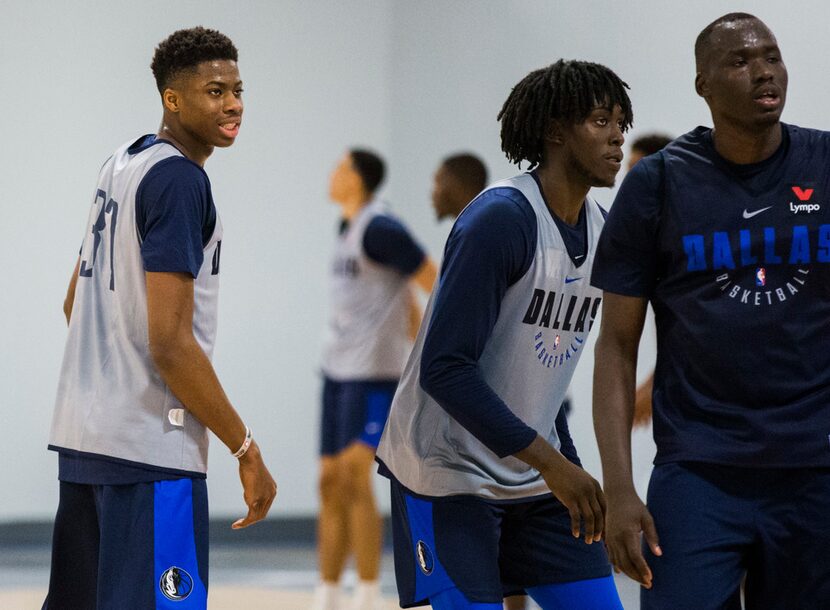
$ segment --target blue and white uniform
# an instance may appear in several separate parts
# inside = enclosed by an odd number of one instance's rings
[[[154,366],[149,348],[145,271],[185,273],[194,278],[193,335],[209,358],[212,354],[215,337],[222,227],[212,200],[209,180],[204,171],[169,143],[148,135],[120,147],[100,170],[83,247],[49,444],[59,455],[61,502],[56,520],[50,593],[44,608],[79,608],[98,599],[98,608],[205,608],[207,585],[207,496],[205,484],[209,433],[171,393]]]
[[[391,410],[378,452],[381,473],[392,479],[397,579],[403,607],[415,606],[456,587],[471,602],[500,603],[503,596],[556,583],[595,580],[616,596],[606,555],[600,545],[587,545],[571,537],[567,509],[553,498],[539,473],[511,455],[527,447],[538,434],[559,449],[563,432],[571,449],[564,418],[556,419],[600,304],[601,292],[589,284],[593,255],[604,221],[604,212],[590,197],[582,207],[576,227],[568,226],[549,211],[535,174],[525,174],[494,184],[483,192],[459,216],[448,239],[438,287],[433,294]]]
[[[407,282],[424,261],[425,254],[403,225],[389,213],[386,205],[378,199],[366,204],[351,221],[342,223],[331,268],[329,321],[324,346],[322,368],[324,375],[321,454],[334,455],[356,440],[376,448],[386,419],[391,401],[409,351],[410,289]]]
[[[656,314],[658,351],[653,398],[656,457],[648,500],[666,554],[661,558],[646,556],[654,572],[654,588],[643,592],[644,608],[693,608],[738,607],[741,573],[748,568],[746,591],[748,608],[830,607],[830,565],[822,555],[830,540],[830,529],[823,526],[830,507],[830,325],[830,133],[782,124],[783,139],[780,147],[768,160],[748,165],[731,164],[715,151],[710,128],[699,127],[637,164],[624,181],[611,210],[596,256],[592,280],[597,287],[617,294],[649,298]]]

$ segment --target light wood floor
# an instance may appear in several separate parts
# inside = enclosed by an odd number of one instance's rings
[[[220,587],[211,587],[209,597],[209,610],[307,610],[311,604],[312,593],[303,591],[285,591],[270,589],[259,589],[248,587]],[[45,591],[35,590],[22,590],[6,589],[0,591],[0,609],[5,610],[40,610],[45,595]],[[390,610],[398,608],[397,600],[388,598],[386,607]]]

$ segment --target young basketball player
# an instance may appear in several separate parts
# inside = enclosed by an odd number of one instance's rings
[[[622,160],[623,135],[633,118],[625,84],[607,67],[580,61],[560,61],[527,75],[512,91],[499,115],[503,150],[512,162],[527,161],[532,171],[490,186],[461,212],[448,239],[440,277],[396,396],[378,453],[382,473],[391,478],[397,578],[402,607],[430,603],[434,609],[501,609],[503,596],[527,592],[544,608],[598,609],[621,608],[602,540],[605,502],[597,481],[561,454],[556,419],[600,303],[600,292],[590,286],[590,269],[605,213],[587,193],[592,186],[612,186]]]
[[[341,209],[342,221],[331,271],[330,316],[323,360],[324,375],[320,483],[321,505],[318,531],[321,580],[312,606],[317,610],[333,610],[338,607],[339,581],[350,548],[354,554],[359,580],[351,606],[356,610],[375,610],[381,602],[378,578],[380,564],[382,524],[372,489],[372,464],[396,386],[410,348],[410,329],[413,285],[430,292],[436,276],[435,266],[405,228],[375,194],[384,177],[384,162],[369,150],[352,149],[343,156],[331,176],[330,196]]]
[[[216,434],[239,462],[239,473],[249,514],[232,525],[242,528],[265,517],[277,491],[250,431],[226,397],[210,362],[215,336],[222,228],[203,166],[215,148],[233,145],[242,121],[242,87],[234,44],[219,32],[199,27],[175,32],[158,46],[151,64],[163,105],[162,125],[156,134],[142,136],[121,146],[101,167],[81,252],[71,280],[64,308],[69,328],[49,446],[59,454],[60,502],[55,522],[49,590],[44,610],[145,610],[149,608],[206,609],[208,581],[208,510],[205,480],[209,430]]]

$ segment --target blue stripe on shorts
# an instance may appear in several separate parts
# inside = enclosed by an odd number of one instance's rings
[[[159,481],[154,483],[154,568],[155,580],[158,584],[156,588],[156,610],[203,609],[207,607],[207,583],[202,578],[197,550],[195,533],[197,517],[194,513],[193,496],[195,481],[182,479],[175,481]]]

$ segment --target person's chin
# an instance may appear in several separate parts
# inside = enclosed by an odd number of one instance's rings
[[[613,176],[594,176],[591,186],[595,188],[609,188],[613,187],[616,181],[616,172]]]

